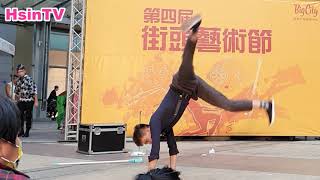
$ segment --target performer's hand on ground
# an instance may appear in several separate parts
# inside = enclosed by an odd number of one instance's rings
[[[173,170],[176,170],[176,168],[177,167],[167,166]]]
[[[150,161],[148,164],[148,171],[149,171],[156,168],[157,160],[152,160],[154,161]]]
[[[176,170],[176,167],[177,155],[174,155],[170,156],[170,163],[169,167],[174,170]]]

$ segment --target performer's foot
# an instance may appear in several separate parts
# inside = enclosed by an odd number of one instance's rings
[[[181,26],[182,31],[186,32],[190,30],[192,30],[194,33],[198,31],[199,25],[200,27],[201,21],[202,19],[200,15],[196,15],[192,17],[192,18],[185,21],[183,23]]]
[[[269,102],[268,107],[266,110],[267,114],[268,114],[269,122],[269,126],[270,126],[274,123],[275,119],[275,108],[274,99],[273,99]]]
[[[194,33],[198,32],[199,26],[200,28],[201,21],[202,20],[198,21],[193,27],[192,25],[192,29],[193,33]]]

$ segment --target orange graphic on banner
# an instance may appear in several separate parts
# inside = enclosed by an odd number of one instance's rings
[[[174,128],[175,135],[183,136],[194,135],[211,136],[227,135],[280,136],[320,136],[320,124],[318,120],[318,103],[320,87],[319,76],[319,65],[320,53],[318,46],[320,40],[319,25],[320,16],[319,3],[303,1],[287,2],[274,2],[258,0],[240,1],[212,1],[206,0],[201,3],[193,1],[182,3],[176,0],[164,1],[139,0],[139,3],[132,1],[127,1],[125,7],[122,1],[108,0],[109,5],[105,6],[106,1],[87,1],[86,36],[84,59],[83,84],[83,94],[81,102],[81,123],[88,124],[105,123],[127,123],[128,136],[132,135],[133,126],[138,123],[141,115],[141,123],[148,123],[152,114],[158,107],[169,88],[173,75],[178,69],[185,44],[188,35],[180,30],[181,23],[192,16],[199,13],[203,17],[199,32],[199,38],[195,54],[194,65],[196,74],[230,99],[259,99],[266,100],[274,97],[276,104],[276,122],[269,128],[268,121],[265,111],[257,109],[251,112],[231,113],[210,105],[200,99],[196,101],[191,100],[184,114]],[[118,23],[126,22],[130,13],[130,23]],[[117,24],[116,28],[110,28],[110,24]],[[110,19],[110,14],[118,17]],[[228,13],[222,7],[228,7]],[[102,18],[109,21],[101,21]]]

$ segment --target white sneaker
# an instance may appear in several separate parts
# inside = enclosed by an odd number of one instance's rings
[[[181,28],[182,31],[186,32],[192,29],[195,31],[196,31],[199,26],[200,26],[202,18],[200,15],[196,15],[187,20],[182,23]]]

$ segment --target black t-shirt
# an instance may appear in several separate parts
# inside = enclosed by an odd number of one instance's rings
[[[49,102],[53,101],[51,100],[56,100],[57,98],[56,91],[54,90],[52,91],[51,92],[49,96],[48,101]]]

